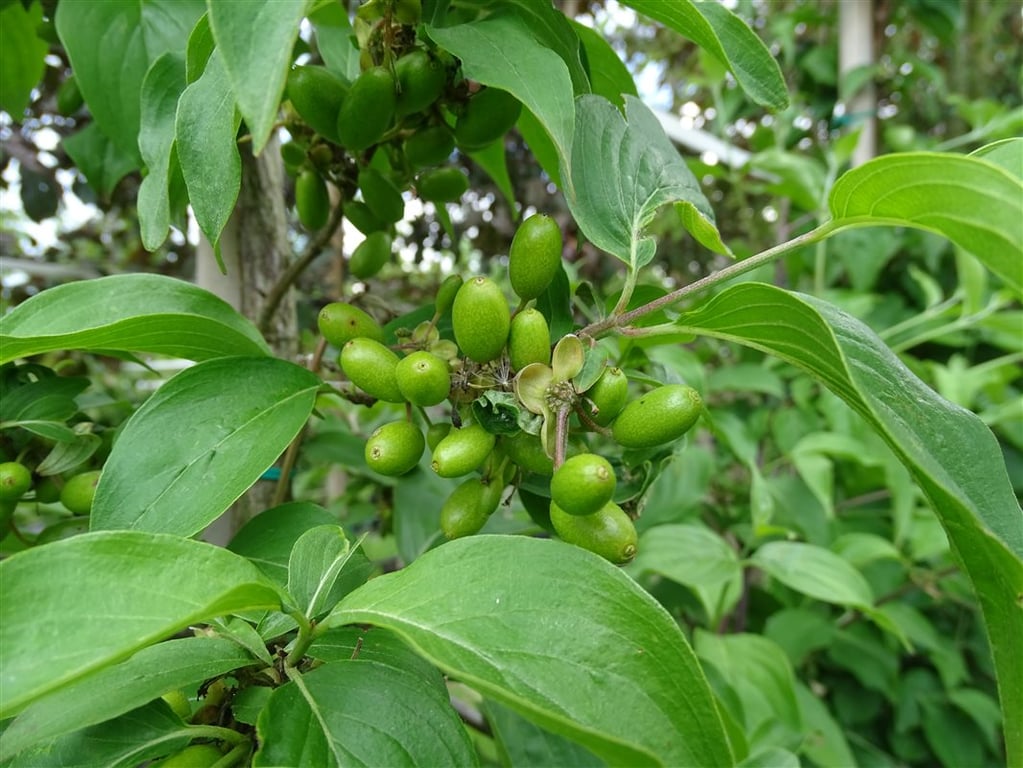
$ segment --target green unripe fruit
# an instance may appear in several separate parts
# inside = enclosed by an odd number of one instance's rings
[[[365,202],[375,217],[381,221],[391,223],[401,220],[404,216],[404,201],[400,190],[385,176],[379,171],[373,168],[365,168],[359,173],[358,184]]]
[[[338,115],[349,91],[349,84],[323,66],[306,65],[296,67],[289,72],[287,82],[287,96],[303,121],[317,133],[336,143],[338,142]]]
[[[421,199],[436,203],[458,202],[469,187],[468,177],[458,168],[453,166],[448,166],[422,172],[416,179],[416,191]]]
[[[77,112],[84,105],[84,99],[76,79],[75,75],[71,75],[62,82],[57,91],[56,98],[57,109],[60,114],[65,116],[69,116]]]
[[[585,394],[597,409],[596,413],[591,414],[591,418],[600,426],[607,426],[623,409],[628,399],[628,380],[625,374],[620,368],[610,367],[605,369],[598,380]]]
[[[35,491],[35,498],[36,502],[43,504],[53,503],[59,501],[61,488],[52,477],[44,477],[36,484]]]
[[[401,57],[395,64],[398,91],[396,103],[396,115],[400,117],[425,110],[441,96],[447,81],[447,75],[442,64],[433,58],[424,50],[416,49]]]
[[[296,207],[300,221],[307,229],[315,231],[320,229],[327,223],[330,205],[329,196],[325,180],[314,170],[306,169],[301,172],[296,180],[295,191]]]
[[[497,482],[487,483],[478,478],[472,478],[465,481],[456,488],[442,506],[440,517],[440,527],[445,537],[449,540],[475,534],[483,527],[489,517],[498,507],[503,489],[503,485]]]
[[[514,96],[503,90],[488,87],[480,91],[469,100],[463,113],[456,121],[455,130],[455,138],[458,145],[468,151],[480,150],[502,137],[516,122],[521,111],[521,104]]]
[[[86,515],[90,513],[95,495],[97,485],[100,479],[101,470],[94,470],[81,473],[71,477],[65,483],[60,495],[60,502],[71,512],[75,515]]]
[[[695,424],[702,411],[702,401],[697,391],[685,385],[664,385],[646,394],[626,406],[614,421],[612,428],[614,439],[622,446],[635,449],[650,448],[677,440]]]
[[[597,511],[612,499],[616,485],[616,479],[613,468],[605,458],[596,454],[584,453],[569,458],[554,472],[551,482],[551,500],[567,513],[575,515],[588,515]]]
[[[481,466],[487,457],[495,447],[496,437],[475,423],[459,429],[452,429],[447,436],[439,442],[433,452],[431,466],[437,474],[443,477],[458,477],[469,473]]]
[[[554,219],[544,214],[535,214],[527,219],[518,227],[509,250],[509,277],[513,290],[524,302],[538,297],[547,289],[556,274],[561,262],[563,245],[561,231]]]
[[[374,398],[388,402],[401,403],[405,400],[397,384],[396,369],[399,359],[395,353],[378,341],[363,337],[349,340],[342,348],[340,356],[340,364],[345,374],[355,385]]]
[[[153,764],[153,768],[209,768],[223,758],[224,754],[214,745],[206,744],[196,744],[187,747],[181,751]]]
[[[438,289],[435,301],[435,312],[438,317],[445,315],[451,309],[457,294],[463,283],[462,277],[456,273],[447,277],[441,284]]]
[[[447,161],[454,149],[454,137],[448,127],[444,125],[437,125],[420,129],[406,139],[404,145],[405,158],[412,168],[419,168],[441,164]]]
[[[550,509],[550,519],[557,534],[565,541],[598,554],[613,563],[621,565],[629,562],[635,557],[637,550],[637,533],[631,520],[617,504],[609,502],[597,511],[589,515],[582,516],[569,514],[552,501]]]
[[[369,235],[375,232],[386,230],[388,228],[388,224],[380,220],[372,211],[367,204],[361,201],[350,201],[345,203],[344,210],[345,217],[351,222],[353,226],[365,235]]]
[[[545,317],[541,312],[533,308],[528,308],[517,313],[511,322],[508,344],[509,356],[513,370],[517,371],[532,363],[550,364],[551,358],[551,348],[549,328]]]
[[[449,434],[452,428],[452,424],[445,422],[435,422],[428,427],[426,437],[426,442],[432,453],[440,442]]]
[[[377,143],[391,126],[394,118],[396,102],[395,83],[390,71],[386,67],[376,66],[365,70],[354,82],[340,109],[338,116],[337,133],[341,144],[353,152],[360,152]]]
[[[361,279],[367,279],[377,274],[390,259],[392,242],[390,234],[386,232],[374,232],[367,236],[365,240],[357,246],[349,261],[349,272],[355,277]]]
[[[340,349],[352,339],[363,337],[382,343],[384,339],[383,329],[369,314],[358,308],[344,302],[333,302],[321,308],[317,320],[320,333],[333,346]]]
[[[188,720],[191,715],[191,704],[186,694],[181,689],[176,689],[166,693],[161,697],[168,705],[177,716],[183,720]]]
[[[554,473],[553,461],[545,452],[539,437],[523,431],[503,438],[502,443],[505,452],[517,466],[527,472],[531,472],[545,476],[550,476]]]
[[[446,361],[426,351],[417,351],[400,360],[396,369],[397,384],[405,399],[415,405],[427,407],[438,404],[447,398],[451,385],[449,369]]]
[[[506,300],[499,286],[487,277],[479,276],[464,283],[458,291],[452,307],[452,319],[455,338],[463,354],[478,363],[484,363],[498,358],[503,352],[510,329],[510,311]]]
[[[19,462],[5,462],[0,465],[0,501],[10,502],[19,500],[32,486],[32,480],[31,471],[24,465]]]
[[[397,421],[383,425],[375,430],[368,439],[365,448],[365,458],[368,466],[375,471],[386,476],[397,476],[407,473],[417,465],[425,450],[425,439],[419,427],[407,421]]]
[[[296,169],[304,163],[306,158],[306,147],[295,141],[289,141],[280,145],[280,154],[285,165]]]

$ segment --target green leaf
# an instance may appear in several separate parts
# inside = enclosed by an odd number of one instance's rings
[[[519,537],[482,535],[450,542],[426,553],[403,570],[374,579],[346,597],[323,624],[370,623],[393,630],[444,671],[554,733],[569,737],[608,762],[635,765],[724,765],[733,759],[708,685],[676,622],[645,592],[619,570],[597,556],[560,542]]]
[[[358,659],[329,663],[301,676],[295,675],[291,683],[275,690],[257,722],[260,748],[253,760],[253,766],[313,765],[322,767],[398,765],[423,766],[471,766],[479,764],[466,732],[449,702],[447,693],[439,674],[430,679],[387,662]]]
[[[738,768],[800,768],[801,764],[797,756],[788,750],[777,747],[769,747],[751,755],[738,764]]]
[[[511,708],[494,701],[486,701],[483,709],[503,759],[503,764],[510,766],[557,766],[561,768],[598,768],[607,764],[579,745],[563,737],[549,732],[528,721]]]
[[[504,9],[476,21],[447,28],[427,27],[428,36],[443,48],[461,60],[464,75],[483,84],[505,90],[515,96],[539,121],[555,145],[562,162],[570,158],[574,119],[573,88],[568,67],[559,55],[536,39],[526,21],[514,11]]]
[[[229,77],[219,50],[213,50],[202,76],[187,87],[179,99],[175,128],[176,148],[188,194],[199,228],[215,248],[221,233],[232,213],[239,193],[241,176],[241,163],[236,137],[240,121],[236,114]]]
[[[776,110],[785,109],[789,103],[788,95],[779,65],[761,39],[739,18],[721,4],[714,2],[693,2],[689,0],[675,0],[669,3],[662,0],[625,0],[625,4],[676,31],[691,40],[727,65],[744,91],[758,104]]]
[[[1012,138],[991,143],[972,152],[970,156],[984,159],[1001,167],[1018,179],[1023,180],[1023,138]]]
[[[20,754],[4,768],[38,768],[43,765],[49,768],[77,768],[99,766],[106,768],[134,768],[150,760],[183,749],[193,737],[190,727],[185,725],[163,701],[156,701],[119,717],[61,737]]]
[[[91,515],[92,530],[133,529],[190,536],[202,530],[232,504],[279,457],[310,416],[321,380],[307,370],[279,358],[233,358],[212,359],[181,372],[157,390],[125,424],[103,469]]]
[[[307,0],[278,0],[253,6],[247,3],[210,1],[208,2],[210,26],[233,88],[234,99],[252,137],[252,152],[258,155],[269,139],[283,92],[294,45],[305,10]]]
[[[85,177],[90,187],[103,198],[109,198],[121,179],[138,167],[138,161],[115,144],[104,134],[97,123],[91,122],[80,130],[62,139],[62,145],[77,168]]]
[[[82,377],[63,377],[54,375],[49,369],[43,369],[47,374],[37,374],[37,377],[3,391],[0,401],[0,421],[6,422],[34,420],[67,421],[79,410],[75,398],[90,385],[89,379]],[[42,367],[32,367],[34,372]],[[26,370],[25,366],[16,370]]]
[[[229,550],[245,557],[252,562],[269,578],[283,587],[287,584],[290,553],[296,541],[307,531],[317,526],[326,525],[336,522],[336,517],[320,506],[306,502],[291,502],[266,510],[250,520],[240,529],[228,545]]]
[[[857,608],[869,608],[875,599],[869,584],[860,572],[845,560],[831,551],[814,545],[800,542],[774,541],[763,545],[754,553],[749,562],[780,582],[800,593],[825,602]]]
[[[199,0],[131,0],[126,2],[79,3],[74,2],[58,5],[55,21],[57,32],[66,49],[82,94],[100,130],[131,163],[132,169],[139,166],[140,96],[143,79],[153,61],[166,52],[183,54],[190,31],[205,11],[205,3]]]
[[[176,112],[179,98],[186,86],[186,63],[183,54],[167,53],[158,58],[149,69],[142,84],[141,99],[141,128],[139,136],[139,149],[147,171],[138,192],[138,211],[143,246],[152,251],[159,247],[166,238],[171,221],[170,191],[172,150],[174,145]]]
[[[604,36],[592,29],[573,20],[572,25],[582,45],[587,61],[592,92],[609,100],[619,109],[625,109],[624,95],[638,96],[634,80],[627,68]]]
[[[571,187],[565,192],[573,215],[581,230],[596,246],[618,258],[635,270],[654,259],[656,242],[644,232],[659,208],[673,202],[684,226],[702,244],[719,253],[729,254],[714,224],[714,214],[697,181],[651,111],[636,97],[625,96],[626,118],[603,97],[588,94],[577,99],[576,132],[572,150]]]
[[[795,688],[806,736],[800,751],[812,760],[815,765],[855,766],[856,762],[841,727],[836,721],[826,705],[805,686],[797,682]]]
[[[25,109],[29,102],[32,90],[39,82],[44,72],[47,43],[38,37],[36,30],[42,21],[42,5],[34,1],[27,9],[19,2],[13,2],[0,9],[0,109],[8,113],[19,124]]]
[[[266,355],[270,351],[253,325],[222,300],[210,293],[186,282],[161,275],[125,274],[65,284],[48,289],[25,301],[0,319],[0,362],[56,350],[145,352],[200,360],[229,355]]]
[[[838,179],[832,189],[829,202],[834,221],[840,227],[881,225],[914,227],[941,234],[974,255],[1018,293],[1023,293],[1023,226],[1023,180],[994,162],[982,158],[946,153],[916,152],[879,157],[847,172]]]
[[[315,29],[317,48],[327,68],[349,82],[353,81],[361,71],[359,60],[360,53],[347,12],[340,4],[330,2],[321,5],[309,13],[309,20]]]
[[[548,49],[558,54],[568,68],[575,95],[590,92],[590,81],[580,53],[580,41],[575,29],[574,22],[567,18],[557,5],[540,0],[509,0],[506,12],[515,14],[538,41]]]
[[[4,650],[4,663],[0,675],[0,718],[10,718],[38,699],[93,672],[109,666],[192,623],[232,612],[279,607],[280,597],[274,586],[243,558],[208,544],[172,536],[133,532],[103,532],[85,534],[17,553],[0,563],[0,578],[5,596],[0,603],[0,645]]]
[[[469,157],[487,174],[504,197],[510,211],[516,216],[514,188],[508,171],[507,156],[504,142],[498,141],[481,150],[468,153]]]
[[[295,543],[290,556],[289,565],[288,591],[304,615],[312,619],[333,608],[343,596],[365,582],[371,567],[366,557],[351,545],[340,526],[333,524],[319,526],[306,531]]]
[[[913,375],[868,327],[823,301],[764,284],[744,283],[728,289],[697,310],[683,315],[678,323],[690,332],[738,342],[781,357],[819,379],[872,425],[910,471],[931,502],[979,598],[998,675],[1009,761],[1023,761],[1023,689],[1014,682],[1023,679],[1023,657],[1015,650],[1016,640],[1023,635],[1023,609],[1017,599],[1023,592],[1023,514],[1012,490],[998,444],[991,432],[975,415],[947,402]]]
[[[749,737],[751,751],[772,746],[784,746],[791,738],[802,734],[803,723],[795,693],[795,678],[787,657],[781,648],[765,637],[748,634],[716,635],[698,628],[694,636],[694,648],[701,659],[712,664],[739,698],[746,732]]]
[[[164,642],[143,649],[129,659],[114,666],[105,668],[59,689],[30,705],[14,720],[0,738],[0,760],[6,760],[15,754],[40,742],[108,720],[141,706],[166,693],[251,664],[253,660],[241,647],[227,639],[207,637],[193,637]]]

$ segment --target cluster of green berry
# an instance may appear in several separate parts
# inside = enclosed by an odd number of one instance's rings
[[[18,503],[26,498],[30,491],[34,490],[30,500],[40,503],[50,503],[59,502],[73,515],[84,516],[90,513],[101,470],[93,470],[77,473],[64,480],[62,486],[54,477],[44,477],[35,483],[32,471],[24,464],[18,461],[0,462],[0,528],[6,529]]]
[[[364,449],[367,466],[384,475],[399,476],[416,468],[428,446],[432,471],[445,478],[466,477],[444,503],[439,517],[443,533],[450,539],[477,533],[500,505],[506,487],[516,486],[529,514],[567,541],[596,552],[614,563],[626,563],[636,554],[637,536],[630,516],[614,501],[617,481],[613,464],[587,447],[590,440],[607,439],[624,449],[641,450],[672,443],[692,428],[702,410],[701,398],[690,386],[659,385],[631,402],[629,381],[622,369],[608,365],[592,339],[567,333],[553,345],[547,317],[534,305],[558,273],[562,255],[562,235],[554,219],[540,213],[521,222],[508,252],[508,281],[520,301],[514,313],[500,285],[487,276],[449,276],[438,289],[432,318],[399,335],[393,347],[386,345],[384,330],[372,316],[348,303],[337,302],[324,306],[317,321],[323,338],[340,349],[340,366],[347,379],[364,394],[381,401],[406,404],[406,418],[384,424],[371,434]],[[525,478],[549,478],[549,495],[538,495],[522,487]],[[427,409],[447,402],[449,420],[429,422]],[[443,337],[438,327],[450,312],[450,338]],[[425,433],[414,417],[416,407],[427,425]]]
[[[351,82],[324,65],[295,66],[288,78],[287,95],[290,108],[286,125],[293,139],[280,148],[287,171],[295,178],[296,210],[304,227],[316,231],[327,225],[331,208],[328,182],[337,187],[345,217],[367,237],[352,253],[348,269],[355,278],[366,279],[376,274],[391,257],[393,225],[404,217],[403,191],[412,188],[420,199],[438,204],[457,202],[470,186],[462,169],[449,163],[456,146],[464,153],[480,150],[500,139],[516,122],[521,111],[520,101],[501,89],[476,87],[462,76],[456,59],[429,41],[418,40],[415,31],[420,12],[417,1],[373,2],[361,6],[356,21],[363,71]]]

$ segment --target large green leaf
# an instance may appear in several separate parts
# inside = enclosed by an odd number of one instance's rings
[[[232,612],[280,606],[279,592],[252,564],[232,553],[208,544],[172,536],[134,532],[89,533],[20,552],[0,562],[0,578],[5,596],[0,602],[0,643],[5,657],[0,676],[0,719],[13,716],[41,697],[90,673],[119,662],[140,649],[192,623]]]
[[[77,168],[85,177],[90,187],[103,198],[108,198],[122,178],[137,168],[138,164],[136,159],[123,150],[101,131],[97,123],[91,121],[78,131],[63,138],[61,144]]]
[[[910,226],[939,233],[973,254],[1017,292],[1023,291],[1023,181],[996,163],[980,157],[943,153],[914,152],[879,157],[845,173],[832,188],[829,204],[835,222],[839,227],[881,225]]]
[[[744,22],[719,2],[693,2],[689,0],[625,0],[625,4],[678,32],[712,54],[729,67],[741,87],[757,104],[779,110],[788,106],[789,99],[780,68],[763,42]]]
[[[211,244],[215,246],[235,206],[240,189],[241,161],[236,141],[240,120],[237,116],[229,77],[219,50],[214,50],[207,61],[202,76],[187,87],[179,99],[175,128],[175,144],[184,179],[197,224]]]
[[[573,215],[581,230],[596,246],[620,259],[635,270],[654,259],[657,243],[644,232],[661,206],[674,203],[684,226],[703,245],[720,253],[729,253],[715,226],[713,212],[697,181],[650,110],[636,97],[625,96],[626,118],[605,97],[586,95],[578,98],[571,166],[571,188],[565,192]]]
[[[47,43],[38,37],[36,31],[42,21],[42,5],[34,1],[27,9],[19,2],[10,2],[0,9],[0,108],[9,114],[19,124],[26,106],[29,102],[32,89],[39,83],[45,68],[44,59],[47,53]]]
[[[977,416],[942,399],[911,372],[867,326],[826,302],[763,284],[747,283],[731,287],[695,311],[684,314],[678,321],[682,330],[741,343],[788,360],[824,383],[872,425],[909,469],[933,505],[953,547],[975,589],[981,605],[999,679],[999,690],[1005,717],[1007,751],[1011,762],[1023,762],[1023,655],[1018,653],[1018,638],[1023,636],[1023,608],[1018,599],[1023,590],[1023,514],[1013,492],[996,439]]]
[[[178,101],[186,86],[186,62],[183,54],[167,53],[157,59],[150,68],[142,84],[141,99],[141,128],[139,136],[139,147],[147,172],[139,188],[137,205],[143,246],[153,251],[162,244],[167,235],[171,220],[171,208],[169,187],[172,167],[171,162],[175,136],[175,124]]]
[[[870,585],[859,571],[838,555],[828,550],[808,543],[791,541],[772,541],[759,547],[749,562],[792,589],[821,601],[857,608],[870,608],[875,600]]]
[[[610,763],[637,765],[730,765],[733,759],[709,687],[678,625],[653,599],[622,572],[595,555],[561,542],[520,537],[482,535],[451,542],[428,552],[401,571],[376,578],[346,597],[323,624],[369,623],[392,629],[438,667],[550,731],[569,737]]]
[[[156,701],[110,720],[57,738],[20,753],[6,768],[100,768],[135,768],[155,758],[179,751],[186,746],[193,737],[189,727],[162,701]]]
[[[4,760],[37,743],[108,720],[143,705],[168,692],[237,669],[253,662],[252,657],[235,642],[223,638],[209,637],[194,637],[168,641],[144,648],[129,659],[114,666],[99,670],[38,700],[24,710],[0,737],[0,760]]]
[[[253,142],[252,151],[258,155],[270,137],[284,88],[293,48],[307,4],[306,0],[276,0],[257,4],[208,0],[210,25],[232,85],[235,102],[248,127]]]
[[[186,282],[161,275],[125,274],[56,286],[33,296],[0,319],[0,363],[55,350],[115,351],[164,354],[195,360],[231,355],[260,355],[269,353],[268,347],[253,325],[222,300],[210,293]]]
[[[151,63],[165,52],[183,53],[191,29],[206,10],[204,0],[123,0],[119,2],[71,2],[58,4],[55,22],[57,31],[70,59],[79,87],[99,128],[137,168],[139,162],[140,96],[143,79]]]
[[[508,91],[523,103],[539,121],[554,143],[563,162],[570,158],[574,119],[573,87],[568,67],[559,55],[536,39],[523,16],[511,9],[505,9],[477,21],[446,28],[428,27],[428,35],[443,48],[460,59],[465,76],[481,83]]]
[[[92,529],[134,529],[191,536],[204,528],[232,504],[277,459],[310,416],[321,380],[307,370],[279,358],[233,358],[212,359],[181,372],[151,396],[124,426],[103,470],[91,514]]]
[[[427,678],[392,663],[359,659],[328,663],[274,691],[258,722],[260,749],[253,760],[253,766],[320,766],[327,768],[392,765],[433,767],[477,765],[477,758],[463,726],[449,702],[447,692],[439,675]]]

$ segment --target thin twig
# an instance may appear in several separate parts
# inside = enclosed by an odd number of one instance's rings
[[[258,327],[261,333],[267,334],[272,318],[287,292],[298,278],[327,245],[340,227],[344,214],[344,206],[340,203],[333,210],[326,226],[322,228],[308,244],[305,250],[296,260],[286,267],[268,293],[258,321]]]

